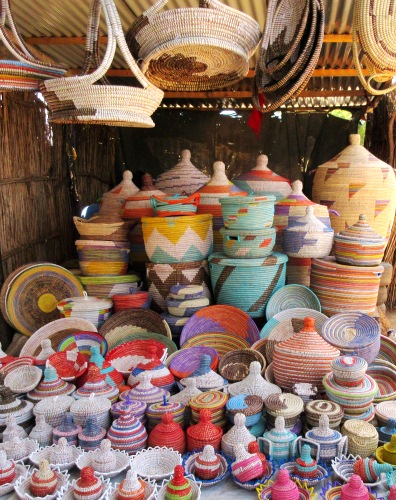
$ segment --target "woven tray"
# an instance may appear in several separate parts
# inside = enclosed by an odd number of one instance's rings
[[[303,308],[296,308],[279,312],[266,323],[260,332],[260,337],[267,340],[275,328],[276,332],[285,331],[294,331],[293,326],[293,321],[297,328],[297,323],[293,320],[301,320],[301,328],[303,325],[303,319],[306,317],[311,317],[315,319],[315,326],[318,333],[321,333],[323,324],[328,318],[327,316],[315,310]],[[290,324],[292,327],[290,330]]]
[[[378,359],[387,361],[396,366],[396,341],[381,334],[380,341],[381,343],[379,352],[377,356]]]
[[[58,302],[64,298],[82,296],[83,290],[81,283],[72,273],[60,266],[49,263],[33,263],[22,268],[19,273],[17,269],[11,279],[3,284],[0,300],[2,305],[2,312],[14,328],[21,333],[30,336],[37,330],[48,323],[59,318],[57,307]]]
[[[63,341],[58,344],[57,350],[61,352],[66,351],[77,351],[89,358],[91,354],[91,350],[90,350],[92,346],[98,346],[100,350],[100,355],[105,356],[108,348],[106,340],[102,336],[97,333],[93,332],[80,332],[73,335],[66,337]]]
[[[268,321],[279,312],[296,308],[304,308],[316,310],[320,312],[321,310],[321,306],[319,300],[313,292],[308,288],[304,286],[296,284],[290,284],[292,285],[287,285],[274,293],[270,298],[267,304],[266,311],[266,317]]]
[[[212,347],[219,353],[220,358],[228,352],[230,352],[236,349],[240,349],[249,348],[249,343],[236,334],[227,332],[208,332],[206,333],[201,333],[189,338],[182,346],[181,349],[186,349],[191,347],[200,346]]]
[[[73,335],[78,332],[85,331],[98,332],[93,324],[86,320],[75,318],[63,318],[61,319],[55,320],[39,329],[29,338],[22,348],[20,356],[37,356],[41,350],[41,342],[45,339],[50,339],[53,349],[57,350],[59,344],[65,339],[71,335]]]
[[[193,315],[183,328],[179,343],[182,345],[189,339],[200,333],[213,332],[225,332],[234,333],[247,340],[250,345],[259,339],[259,331],[254,321],[247,314],[233,306],[221,305],[217,305],[207,307],[198,312]]]
[[[141,332],[155,332],[164,335],[171,339],[172,337],[170,329],[167,323],[154,311],[136,308],[120,311],[111,316],[100,329],[99,333],[106,339],[110,349],[116,346],[118,341],[124,339],[126,335]]]

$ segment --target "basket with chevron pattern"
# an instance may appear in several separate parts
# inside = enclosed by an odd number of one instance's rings
[[[209,263],[212,286],[215,299],[217,304],[224,304],[231,305],[240,309],[252,317],[260,317],[264,316],[267,303],[272,294],[285,285],[287,255],[275,252],[265,258],[253,259],[232,259],[221,253],[214,253],[209,258]]]
[[[192,216],[160,217],[152,217],[142,218],[142,225],[143,235],[146,252],[150,261],[154,263],[162,263],[166,264],[197,261],[206,259],[213,249],[213,236],[212,221],[213,217],[210,213]]]

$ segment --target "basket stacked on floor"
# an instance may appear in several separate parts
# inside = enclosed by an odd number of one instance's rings
[[[266,305],[271,295],[285,285],[287,255],[279,253],[271,253],[275,240],[275,229],[272,228],[275,197],[270,195],[266,196],[229,197],[220,199],[225,228],[220,230],[223,235],[223,253],[214,253],[209,257],[211,278],[215,299],[218,304],[228,304],[236,307],[253,317],[259,317],[264,316]]]

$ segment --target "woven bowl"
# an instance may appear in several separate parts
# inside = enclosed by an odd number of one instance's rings
[[[367,371],[367,375],[369,375],[374,379],[378,386],[378,391],[374,398],[374,403],[379,403],[383,401],[393,400],[396,399],[396,368],[393,364],[383,360],[375,360],[369,367]]]
[[[15,466],[15,477],[13,481],[9,483],[4,484],[0,486],[0,496],[2,497],[12,492],[14,490],[16,482],[23,480],[28,474],[28,467],[24,465],[16,463]]]
[[[130,458],[131,467],[135,470],[139,477],[149,480],[159,480],[169,477],[173,474],[175,466],[182,463],[182,458],[180,453],[166,447],[151,447],[137,452],[134,456]]]
[[[380,345],[380,349],[377,358],[383,360],[387,361],[395,365],[396,365],[396,341],[388,337],[381,335]]]
[[[314,479],[309,479],[305,478],[303,479],[294,473],[295,462],[287,462],[280,465],[280,469],[285,469],[289,470],[290,478],[295,481],[298,480],[302,483],[306,483],[307,486],[310,487],[314,486],[319,483],[327,479],[331,474],[331,472],[321,465],[317,465],[318,476]]]
[[[95,474],[104,478],[111,478],[116,476],[122,472],[129,467],[130,463],[130,458],[126,452],[118,450],[111,450],[116,456],[116,465],[113,471],[107,472],[102,472],[96,471],[93,466],[93,461],[94,455],[98,450],[92,450],[94,451],[85,452],[79,456],[75,463],[78,469],[88,466],[92,467],[95,471]]]
[[[91,355],[91,346],[98,346],[100,350],[100,355],[105,356],[108,348],[106,340],[102,336],[97,333],[93,332],[79,332],[65,338],[57,347],[57,351],[63,352],[64,351],[75,351],[79,352],[85,356],[89,359]]]
[[[260,362],[262,370],[262,374],[264,374],[266,367],[266,361],[263,355],[258,351],[251,349],[240,349],[227,353],[221,358],[218,369],[221,376],[231,382],[238,382],[244,379],[249,373],[250,363],[254,361]]]
[[[315,310],[321,313],[321,307],[320,302],[316,295],[308,288],[302,285],[295,284],[291,284],[283,287],[274,293],[270,298],[267,304],[266,311],[266,317],[268,321],[279,312],[297,308],[303,308]]]
[[[181,351],[190,347],[201,346],[212,347],[219,353],[220,358],[228,352],[239,349],[249,348],[249,344],[246,340],[241,338],[239,335],[227,332],[209,332],[196,335],[187,340],[181,347]]]
[[[181,379],[189,376],[200,367],[201,358],[205,354],[211,356],[211,361],[210,368],[216,372],[219,362],[219,356],[216,350],[210,347],[200,346],[193,347],[184,349],[172,354],[172,358],[169,362],[165,363],[174,377]]]
[[[320,312],[312,309],[304,308],[295,308],[283,311],[282,311],[273,316],[264,326],[260,332],[260,338],[268,338],[274,329],[274,337],[279,332],[286,330],[290,331],[294,331],[293,324],[299,320],[301,320],[301,329],[303,325],[303,319],[306,317],[311,317],[315,319],[315,323],[316,331],[321,334],[323,324],[329,318]]]
[[[50,457],[52,450],[56,445],[52,445],[40,449],[30,454],[29,459],[32,464],[38,467],[42,459],[47,459],[51,467],[59,469],[60,471],[64,471],[72,469],[76,464],[76,462],[80,456],[84,453],[82,449],[73,445],[69,447],[71,448],[73,453],[73,459],[70,463],[54,464],[50,462]]]
[[[69,382],[73,381],[80,376],[86,371],[88,367],[88,363],[86,358],[83,354],[78,351],[60,351],[50,356],[47,361],[47,365],[53,366],[57,371],[58,376],[62,379]]]
[[[183,461],[183,465],[185,470],[185,475],[193,475],[195,478],[195,480],[201,482],[201,487],[209,487],[219,483],[227,477],[229,473],[228,468],[228,463],[225,457],[220,454],[217,455],[220,457],[220,469],[216,477],[209,480],[200,478],[195,476],[195,465],[197,457],[202,453],[197,451],[196,453],[186,454],[186,455]]]
[[[39,445],[37,441],[31,439],[25,438],[24,441],[26,444],[26,454],[17,461],[19,462],[23,462],[23,463],[27,462],[31,454],[35,452],[39,449]],[[0,445],[0,449],[4,449],[4,443]]]
[[[360,455],[355,455],[349,454],[348,456],[342,455],[339,457],[335,457],[331,462],[331,466],[336,476],[344,482],[348,482],[350,478],[354,473],[353,466],[355,461],[361,458]],[[380,476],[376,482],[368,483],[362,483],[369,487],[376,487],[380,485],[386,481],[386,477],[384,475],[380,475]]]
[[[39,497],[34,496],[30,494],[30,486],[31,476],[34,471],[30,471],[28,477],[23,477],[18,480],[15,485],[15,491],[18,497],[23,500],[35,500]],[[40,497],[43,500],[52,500],[59,497],[60,492],[66,485],[68,481],[69,475],[59,471],[55,471],[57,478],[57,486],[55,491],[53,494]]]
[[[29,365],[18,367],[11,371],[7,374],[4,380],[4,385],[9,388],[13,392],[19,394],[26,393],[33,390],[39,383],[42,377],[43,373],[41,369],[35,366]]]

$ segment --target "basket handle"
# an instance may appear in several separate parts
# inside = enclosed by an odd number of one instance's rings
[[[157,2],[146,10],[142,15],[143,16],[148,18],[149,20],[151,16],[152,16],[158,12],[167,4],[168,0],[157,0]]]

